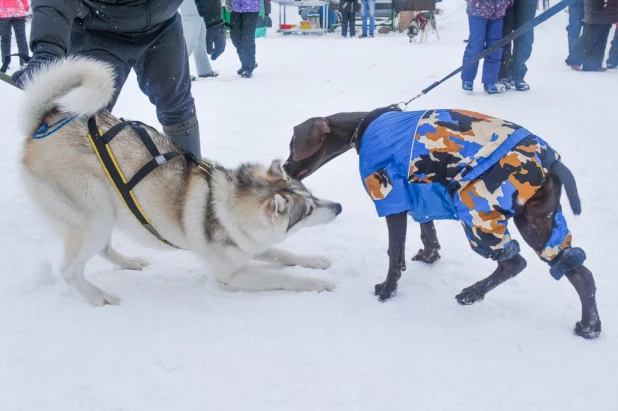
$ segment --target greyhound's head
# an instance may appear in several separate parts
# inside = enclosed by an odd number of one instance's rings
[[[293,128],[294,134],[290,143],[290,154],[284,166],[291,177],[300,180],[306,178],[326,163],[347,151],[351,148],[350,141],[356,128],[368,113],[342,113],[327,117],[317,117],[309,119]]]

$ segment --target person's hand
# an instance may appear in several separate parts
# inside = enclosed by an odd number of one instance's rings
[[[210,56],[213,61],[215,60],[224,52],[226,44],[226,31],[224,22],[222,20],[209,26],[207,26],[206,39],[207,52]]]
[[[17,87],[23,89],[24,85],[40,67],[48,64],[56,60],[58,58],[54,55],[49,53],[43,52],[36,52],[32,57],[25,68],[17,71],[11,76],[11,80],[15,83]]]

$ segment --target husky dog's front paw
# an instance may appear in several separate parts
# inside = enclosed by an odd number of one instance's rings
[[[149,262],[143,259],[136,257],[132,258],[125,260],[123,266],[121,267],[125,269],[132,270],[140,271],[144,268],[149,266]]]
[[[101,307],[107,305],[119,305],[121,301],[120,299],[112,295],[107,293],[100,290],[89,290],[87,291],[82,291],[82,294],[91,305],[95,307]]]
[[[331,281],[323,279],[311,278],[305,278],[301,285],[297,289],[297,291],[315,291],[319,292],[328,291],[332,291],[336,288],[336,284]]]
[[[299,265],[305,268],[320,269],[324,270],[329,268],[332,264],[332,260],[330,258],[323,256],[306,256],[300,263]]]

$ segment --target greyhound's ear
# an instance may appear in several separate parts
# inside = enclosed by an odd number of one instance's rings
[[[299,125],[294,128],[294,135],[291,144],[291,149],[292,159],[295,161],[299,161],[309,157],[317,152],[323,144],[327,134],[331,132],[327,118],[314,118]]]
[[[325,137],[324,134],[327,134],[331,132],[331,130],[328,124],[328,120],[325,118],[320,118],[316,119],[315,125],[318,130],[322,136],[322,141]]]
[[[280,159],[277,159],[273,160],[269,169],[268,172],[270,176],[278,180],[282,180],[286,181],[290,179],[289,175],[287,173],[283,167],[283,163]]]
[[[288,203],[286,198],[277,193],[275,194],[270,203],[270,210],[273,217],[277,218],[287,213]]]

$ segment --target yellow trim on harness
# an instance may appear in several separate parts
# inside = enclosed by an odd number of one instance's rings
[[[104,163],[90,133],[87,134],[90,143],[105,173],[125,205],[134,216],[141,226],[141,223],[136,215],[131,211],[129,206],[126,202],[119,189]],[[127,181],[112,152],[108,144],[104,144],[113,163],[123,182],[126,185]],[[151,222],[146,215],[137,200],[132,190],[128,190],[130,196],[140,213],[142,218],[150,224],[150,226],[154,228]],[[171,245],[161,239],[157,237],[158,240],[167,245]],[[99,128],[99,135],[103,135],[103,131]]]

